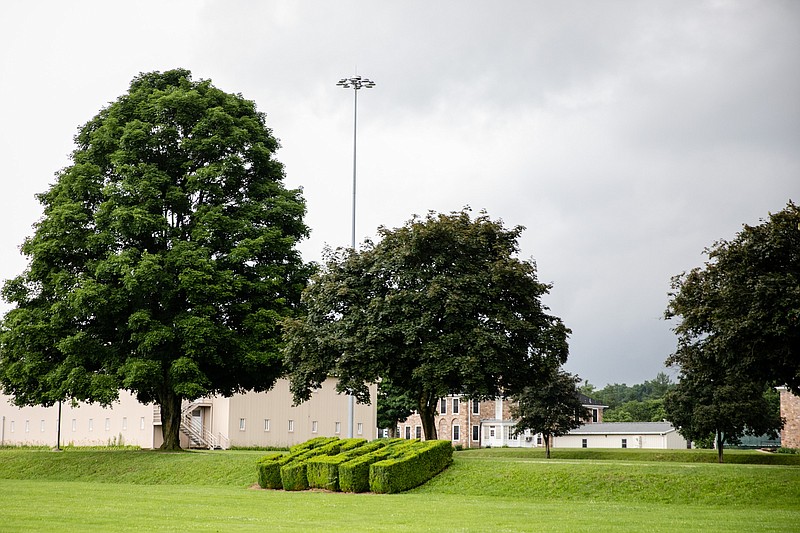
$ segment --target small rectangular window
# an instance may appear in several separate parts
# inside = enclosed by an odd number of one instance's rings
[[[627,448],[627,440],[628,439],[624,438],[622,439],[621,440],[621,447],[623,448]]]
[[[360,421],[357,425],[357,433],[358,435],[362,435],[363,433],[363,423],[360,423]]]
[[[452,440],[455,441],[460,441],[460,426],[458,425],[453,425],[452,430]]]
[[[264,419],[264,431],[266,432],[270,431],[270,419]]]
[[[592,421],[593,423],[597,423],[598,421],[598,410],[595,408],[596,409],[592,409]]]
[[[581,446],[582,448],[586,448],[588,447],[588,443],[587,439],[583,438],[581,442]]]
[[[473,425],[472,428],[472,440],[477,442],[479,439],[479,426],[477,425]]]
[[[407,439],[411,439],[411,426],[405,426],[405,438]]]
[[[446,398],[442,398],[440,401],[440,407],[439,414],[443,414],[442,415],[447,413],[447,402]]]
[[[145,429],[145,417],[141,417],[140,420],[140,429],[143,430]]]
[[[415,426],[415,438],[417,439],[421,439],[422,435],[422,430],[421,426]]]
[[[458,398],[453,398],[452,403],[452,414],[459,414],[460,402]]]
[[[318,421],[312,421],[312,433],[317,433],[318,431]]]
[[[90,418],[88,420],[88,429],[89,431],[93,431],[93,420],[94,419]]]
[[[246,427],[246,419],[244,418],[240,418],[239,421],[239,430],[241,431],[245,431]]]
[[[15,422],[13,419],[10,423],[10,431],[13,433],[15,430]]]
[[[538,435],[537,436],[537,445],[542,445],[543,443],[543,438],[541,434],[540,434]]]
[[[76,419],[72,419],[71,424],[71,429],[74,433],[77,429],[77,421]]]
[[[122,430],[127,430],[127,419],[128,418],[124,417],[122,419]]]
[[[30,422],[31,421],[27,420],[25,422],[25,431],[26,433],[30,431]]]
[[[42,420],[40,422],[40,432],[44,432],[45,430],[45,422],[46,421]]]
[[[294,420],[288,420],[288,430],[289,432],[293,432],[294,430]]]
[[[105,418],[104,427],[105,431],[109,431],[110,429],[110,418]]]
[[[479,414],[480,412],[480,402],[477,400],[472,400],[472,413],[475,414]]]
[[[341,422],[337,422],[339,421],[335,422],[335,434],[340,434],[341,432]]]

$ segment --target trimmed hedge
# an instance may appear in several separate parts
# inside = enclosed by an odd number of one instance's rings
[[[339,467],[342,463],[363,455],[367,454],[384,447],[395,442],[384,440],[376,440],[366,444],[362,440],[360,445],[346,450],[343,444],[340,454],[332,456],[318,456],[310,459],[307,463],[307,469],[306,474],[310,488],[320,488],[335,491],[340,491],[339,480]]]
[[[333,438],[317,438],[291,448],[290,454],[265,456],[257,462],[259,484],[262,488],[283,489],[289,491],[305,490],[311,487],[336,491],[389,493],[398,492],[421,485],[440,472],[452,462],[453,449],[449,441],[425,441],[397,439],[382,439],[368,443],[363,439],[345,439]]]
[[[314,450],[338,441],[338,437],[318,437],[292,447],[289,454],[265,456],[257,462],[258,478],[259,487],[273,489],[278,489],[283,488],[283,483],[281,477],[281,467],[309,453],[309,457],[315,455]]]
[[[404,449],[404,453],[373,463],[369,469],[369,488],[376,493],[394,493],[404,491],[423,484],[439,473],[452,463],[453,447],[449,441],[440,440],[424,441],[418,446],[408,449]]]
[[[362,445],[348,449],[343,448],[338,455],[330,456],[318,456],[310,459],[307,463],[307,476],[310,488],[321,488],[334,491],[339,491],[338,470],[340,464],[356,457],[369,453],[386,445],[385,441],[374,441],[368,444],[362,442]]]
[[[307,469],[308,461],[319,456],[337,456],[343,451],[347,451],[365,443],[365,439],[350,439],[340,440],[337,438],[333,442],[313,448],[297,456],[291,461],[281,466],[280,471],[281,482],[284,490],[290,491],[307,490],[309,486],[307,475]]]
[[[339,467],[339,480],[340,490],[346,492],[366,492],[370,490],[369,475],[370,467],[373,463],[394,457],[403,453],[407,449],[419,443],[415,440],[405,441],[402,439],[397,439],[394,444],[390,443],[386,446],[382,448],[342,463]]]

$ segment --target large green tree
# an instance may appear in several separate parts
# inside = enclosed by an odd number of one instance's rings
[[[689,440],[702,441],[712,438],[718,451],[718,462],[723,463],[724,444],[737,444],[742,436],[768,434],[774,439],[783,424],[778,407],[770,398],[777,393],[773,388],[736,373],[728,371],[717,365],[700,362],[682,368],[679,384],[665,396],[666,417],[678,428],[680,433]]]
[[[165,449],[178,449],[181,401],[208,395],[270,389],[282,369],[280,321],[294,313],[309,272],[294,245],[308,233],[302,220],[306,207],[299,191],[285,189],[283,166],[272,156],[279,145],[253,102],[217,89],[208,80],[193,81],[188,70],[139,74],[127,92],[79,129],[71,165],[60,171],[52,188],[38,196],[45,210],[32,235],[21,247],[30,264],[22,275],[5,283],[2,297],[17,306],[7,313],[0,328],[0,384],[18,405],[49,404],[66,399],[110,404],[122,389],[130,390],[142,401],[160,404]]]
[[[511,397],[515,403],[511,409],[511,415],[516,421],[514,431],[518,434],[528,429],[535,433],[541,433],[545,442],[546,452],[546,458],[550,459],[550,445],[552,437],[565,435],[573,429],[580,427],[591,414],[588,408],[583,406],[578,391],[578,385],[581,381],[579,377],[568,373],[557,368],[542,385],[527,387],[520,393]]]
[[[722,461],[722,446],[725,441],[734,442],[742,435],[775,432],[782,424],[780,417],[764,398],[770,386],[783,385],[800,394],[800,209],[790,201],[784,209],[755,226],[746,226],[730,241],[721,240],[705,251],[710,259],[705,265],[674,277],[666,317],[677,319],[678,348],[667,360],[667,364],[678,366],[681,372],[678,387],[667,395],[665,405],[668,418],[679,427],[685,436],[696,439],[714,433]]]
[[[368,401],[368,384],[387,378],[395,388],[412,396],[421,418],[426,439],[437,438],[434,419],[439,397],[454,393],[465,394],[474,399],[485,399],[520,391],[526,386],[543,384],[551,369],[565,362],[568,353],[567,336],[569,332],[560,319],[549,314],[540,299],[551,288],[537,280],[535,263],[516,258],[521,227],[509,229],[483,214],[473,219],[468,210],[449,214],[429,214],[424,218],[414,218],[398,229],[379,228],[380,243],[367,242],[360,251],[342,250],[330,253],[325,267],[310,283],[303,296],[307,315],[286,321],[286,360],[296,401],[303,401],[331,373],[339,378],[338,390],[355,395],[359,401]]]
[[[721,240],[705,251],[710,260],[703,266],[674,277],[666,317],[680,320],[675,330],[678,335],[678,348],[666,363],[681,366],[697,358],[707,359],[753,381],[774,385],[785,385],[800,395],[800,209],[790,201],[784,209],[755,226],[746,226],[730,241]]]

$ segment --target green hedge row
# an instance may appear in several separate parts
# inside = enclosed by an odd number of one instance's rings
[[[331,451],[336,450],[334,453],[339,453],[336,445],[340,446],[338,437],[318,437],[296,446],[291,447],[289,454],[281,455],[272,455],[264,457],[257,462],[258,478],[258,483],[262,488],[277,489],[283,488],[283,483],[281,473],[281,468],[286,465],[295,461],[302,461],[306,459],[322,453],[329,455]]]
[[[400,455],[371,464],[369,475],[369,486],[373,493],[394,493],[404,491],[423,484],[439,473],[452,463],[453,447],[449,441],[439,440],[433,440],[424,442]]]
[[[318,438],[290,448],[290,454],[264,457],[258,461],[258,481],[262,488],[293,490],[304,490],[312,487],[336,491],[357,492],[400,492],[424,483],[447,467],[452,461],[453,450],[449,441],[425,441],[397,439],[382,439],[368,443],[363,439],[340,439],[336,437]]]
[[[341,450],[340,454],[332,456],[319,456],[311,458],[307,463],[307,475],[308,483],[311,488],[320,488],[335,491],[340,491],[339,478],[339,468],[341,464],[357,457],[367,454],[395,443],[396,442],[383,439],[373,441],[367,444],[353,448],[349,450]],[[394,439],[398,441],[401,439]]]

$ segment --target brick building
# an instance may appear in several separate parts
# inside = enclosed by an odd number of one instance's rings
[[[781,433],[781,446],[787,448],[800,449],[800,397],[794,394],[785,387],[779,387],[780,395],[780,409],[781,415],[785,420],[785,425]]]
[[[503,398],[486,401],[472,400],[459,395],[451,395],[440,399],[436,417],[437,435],[439,439],[451,440],[454,445],[460,445],[464,448],[495,447],[503,446],[516,447],[531,447],[544,446],[541,435],[533,435],[527,429],[524,434],[514,435],[513,429],[516,422],[511,416],[511,401]],[[420,416],[415,413],[399,424],[399,435],[403,438],[424,438]],[[581,394],[582,404],[589,409],[591,414],[586,423],[602,423],[603,404]]]

